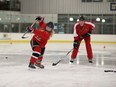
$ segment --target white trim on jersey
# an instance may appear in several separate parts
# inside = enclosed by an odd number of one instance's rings
[[[36,53],[40,55],[42,53],[35,51],[32,52],[35,53]],[[39,58],[37,57],[32,54],[31,56],[36,59]]]
[[[42,53],[35,51],[32,52],[35,53],[36,53],[40,55]]]
[[[76,23],[74,26],[74,30],[73,33],[74,37],[77,37],[78,35],[76,32],[76,26],[80,23]]]
[[[94,27],[96,26],[92,23],[90,22],[86,22],[84,23],[89,24],[93,26],[92,29],[96,28]]]
[[[38,57],[31,55],[33,58],[38,59]]]

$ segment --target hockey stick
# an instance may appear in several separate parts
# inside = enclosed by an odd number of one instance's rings
[[[63,58],[57,61],[57,62],[52,64],[52,66],[55,66],[63,60]],[[67,52],[66,56],[73,50],[72,48],[71,50]]]
[[[110,70],[104,70],[104,72],[112,72],[116,73],[116,70],[112,70],[108,69]]]
[[[29,32],[27,31],[26,31],[21,38],[24,39],[29,37],[25,37],[25,35]],[[37,20],[33,22],[31,26],[32,28],[34,25],[37,21]]]
[[[29,37],[25,37],[25,35],[29,32],[27,31],[26,31],[21,38],[24,39]]]

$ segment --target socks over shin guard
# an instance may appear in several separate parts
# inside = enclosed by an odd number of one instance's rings
[[[38,57],[37,61],[36,59],[36,64],[41,64],[41,62],[43,58],[41,55],[40,57]]]
[[[33,64],[38,60],[36,58],[32,57],[31,56],[30,63]]]

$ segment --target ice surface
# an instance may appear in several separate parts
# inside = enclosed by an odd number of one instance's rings
[[[114,72],[104,72],[104,70],[112,70],[116,71],[116,45],[114,44],[92,44],[93,51],[94,55],[94,60],[93,58],[94,63],[93,64],[89,64],[86,56],[85,45],[83,44],[82,43],[80,49],[76,60],[75,60],[74,64],[69,64],[69,60],[71,53],[67,56],[66,55],[67,52],[71,50],[72,46],[72,43],[48,43],[46,47],[46,50],[43,61],[41,62],[45,65],[45,69],[41,69],[37,68],[36,70],[32,70],[28,69],[28,65],[31,53],[32,52],[29,44],[11,44],[7,43],[9,44],[0,44],[0,87],[116,87],[116,73]],[[56,66],[52,66],[53,61],[54,62],[57,62],[60,58],[63,61]],[[104,47],[105,45],[105,49]]]

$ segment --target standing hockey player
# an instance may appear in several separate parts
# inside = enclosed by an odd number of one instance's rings
[[[74,33],[73,31],[74,36],[73,49],[70,62],[73,63],[73,62],[77,55],[81,41],[84,40],[85,42],[87,54],[88,59],[89,63],[93,63],[92,58],[93,60],[93,56],[92,49],[90,42],[91,41],[91,37],[90,36],[92,35],[90,35],[93,29],[95,28],[95,25],[94,24],[90,22],[86,22],[85,19],[85,17],[84,16],[80,16],[79,18],[79,22],[77,22],[74,26]]]
[[[30,26],[28,27],[27,28],[28,31],[33,33],[34,35],[31,40],[32,41],[30,41],[33,52],[31,56],[29,66],[27,67],[31,68],[36,69],[36,66],[42,69],[44,68],[44,65],[41,64],[43,57],[43,56],[45,49],[45,44],[46,46],[48,39],[49,41],[50,35],[51,37],[54,31],[54,29],[53,31],[54,26],[52,22],[44,23],[44,18],[39,16],[34,20],[37,20],[39,24],[40,28],[39,29],[35,29]]]

